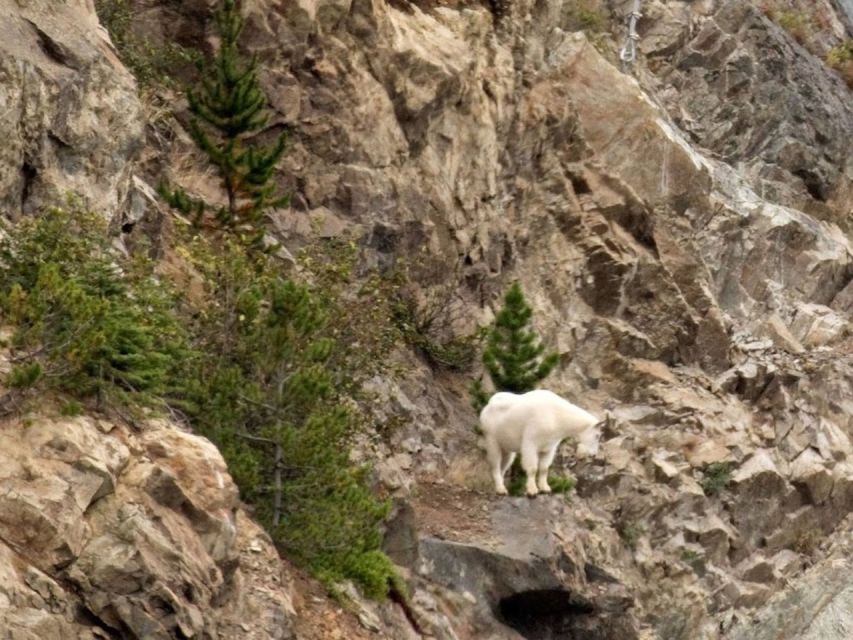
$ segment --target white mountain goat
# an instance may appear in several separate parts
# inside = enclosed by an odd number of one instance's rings
[[[526,492],[528,496],[534,496],[540,492],[549,493],[548,472],[560,443],[564,438],[573,437],[579,441],[578,452],[584,455],[593,455],[598,449],[598,431],[595,427],[600,421],[589,413],[548,390],[535,390],[522,394],[499,392],[493,395],[480,414],[480,421],[496,491],[499,495],[507,495],[503,477],[516,458],[516,453],[520,452],[522,467],[527,476]]]

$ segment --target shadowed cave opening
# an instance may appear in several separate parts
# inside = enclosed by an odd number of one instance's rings
[[[498,604],[498,614],[501,621],[514,629],[524,637],[530,640],[611,640],[611,635],[598,633],[595,628],[601,626],[595,608],[587,602],[578,598],[568,591],[561,589],[542,589],[520,592],[504,598]]]

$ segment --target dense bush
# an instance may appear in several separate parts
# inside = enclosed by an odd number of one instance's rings
[[[167,288],[154,278],[151,264],[141,260],[121,264],[110,245],[104,222],[95,215],[74,208],[49,210],[37,218],[26,219],[7,231],[0,244],[0,304],[5,320],[15,328],[12,343],[17,364],[10,375],[9,386],[23,388],[37,384],[116,406],[150,404],[178,395],[176,366],[188,357],[186,334],[173,312],[174,302]]]
[[[335,289],[347,270],[319,273],[320,288],[282,277],[269,256],[247,252],[237,240],[211,245],[197,238],[188,253],[207,283],[207,302],[196,311],[193,332],[199,357],[191,378],[197,381],[190,405],[193,424],[219,446],[245,498],[287,556],[329,581],[351,578],[373,597],[382,597],[398,582],[390,560],[380,552],[381,535],[378,527],[388,513],[388,503],[377,499],[371,489],[369,469],[350,461],[351,442],[362,417],[355,402],[361,379],[382,362],[381,350],[390,347],[381,334],[373,343],[365,332],[363,343],[354,343],[344,329],[344,318],[358,330],[360,320],[349,315]],[[365,356],[373,359],[367,371],[359,368]]]

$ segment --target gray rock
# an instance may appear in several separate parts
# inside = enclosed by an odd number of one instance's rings
[[[125,197],[131,187],[128,165],[142,148],[143,120],[133,78],[119,62],[97,24],[93,9],[81,3],[55,3],[39,0],[20,4],[5,3],[0,9],[0,72],[4,78],[0,92],[0,104],[4,105],[0,123],[0,130],[4,143],[0,158],[0,200],[5,213],[14,217],[64,203],[68,194],[78,194],[83,204],[111,218],[125,203]]]

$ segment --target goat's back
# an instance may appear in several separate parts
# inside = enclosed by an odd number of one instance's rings
[[[550,433],[553,437],[560,439],[570,436],[577,436],[589,429],[599,422],[594,416],[550,391],[544,390],[536,390],[521,394],[502,392],[494,394],[480,415],[481,428],[485,434],[494,434],[509,448],[516,448],[525,428],[535,426],[538,430]]]

